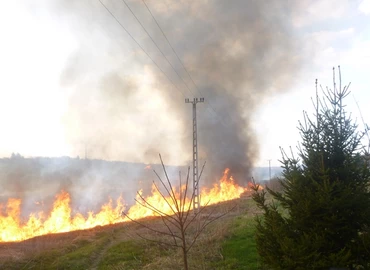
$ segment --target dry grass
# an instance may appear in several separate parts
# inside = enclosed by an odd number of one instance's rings
[[[145,240],[142,237],[154,240],[160,236],[163,241],[163,236],[154,233],[132,222],[127,222],[80,231],[42,236],[17,243],[0,243],[0,269],[154,269],[164,270],[169,269],[182,269],[182,254],[180,250]],[[223,260],[222,249],[223,242],[229,236],[235,219],[241,216],[253,217],[258,211],[251,199],[245,198],[210,206],[206,210],[207,212],[215,208],[217,213],[223,213],[236,205],[232,212],[208,226],[206,230],[199,238],[189,255],[189,269],[217,269],[212,266],[214,262],[219,262]],[[153,228],[160,230],[166,229],[159,218],[148,218],[142,221]],[[195,223],[189,232],[191,233],[196,231]]]

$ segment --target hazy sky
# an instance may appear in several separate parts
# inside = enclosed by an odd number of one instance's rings
[[[90,157],[150,163],[154,162],[152,152],[164,151],[167,159],[174,163],[182,164],[190,160],[191,142],[184,144],[183,140],[191,127],[191,107],[184,103],[184,98],[154,66],[150,60],[107,12],[98,0],[82,1],[50,0],[14,0],[0,2],[0,151],[0,156],[9,156],[14,151],[26,156],[84,156],[85,146]],[[289,62],[289,68],[281,67],[284,74],[276,78],[279,83],[269,85],[264,95],[258,96],[252,108],[243,110],[250,122],[246,134],[255,132],[257,140],[250,141],[252,149],[260,149],[254,165],[267,166],[270,158],[273,166],[277,166],[280,155],[279,147],[296,146],[299,136],[296,128],[304,110],[313,111],[310,97],[315,94],[315,78],[324,86],[332,87],[332,67],[341,65],[343,84],[351,83],[352,95],[347,98],[348,109],[363,127],[354,98],[357,100],[366,123],[370,123],[370,0],[310,0],[291,2],[292,8],[283,7],[275,10],[280,13],[279,19],[275,18],[274,7],[279,1],[271,0],[270,12],[263,20],[274,17],[286,31],[281,38],[287,37],[292,41],[287,45],[297,42],[292,59],[281,59],[281,63]],[[199,11],[208,5],[212,5],[212,1],[162,1],[146,0],[168,36],[190,71],[197,71],[202,63],[192,58],[191,50],[195,51],[194,56],[201,55],[196,49],[213,39],[208,33],[208,16],[213,16]],[[120,18],[122,22],[171,78],[177,77],[153,46],[149,46],[150,41],[121,0],[104,0],[105,4]],[[229,128],[224,105],[219,107],[211,96],[204,96],[215,103],[199,104],[199,122],[214,118],[219,127],[208,132],[216,133]],[[148,29],[159,33],[141,1],[127,1]],[[257,75],[262,77],[255,82],[262,82],[265,71],[267,80],[274,80],[274,72],[265,70],[267,61],[260,59],[265,63]],[[232,9],[233,1],[218,1],[217,9],[223,8],[227,14]],[[246,44],[226,43],[231,54],[244,49]],[[176,61],[163,38],[157,42],[171,60]],[[123,85],[130,94],[122,96],[115,93],[115,84]],[[174,106],[189,112],[188,119],[178,120],[182,116]],[[177,94],[163,96],[161,88],[171,89]],[[206,140],[199,125],[199,144]],[[198,36],[197,43],[188,42],[192,33]],[[223,79],[228,80],[236,74],[223,72]],[[185,87],[179,87],[187,97],[193,97]],[[194,19],[204,22],[204,26],[191,24]],[[254,57],[251,69],[262,67],[254,64],[259,58]],[[277,61],[273,67],[278,73],[280,66]],[[267,58],[274,51],[271,45]],[[193,74],[195,81],[200,80],[197,74]],[[248,43],[248,37],[238,41]],[[251,87],[251,83],[237,87]],[[227,16],[221,25],[227,24]],[[260,7],[265,12],[269,7]],[[296,65],[296,57],[301,63]],[[105,93],[109,91],[109,101]]]

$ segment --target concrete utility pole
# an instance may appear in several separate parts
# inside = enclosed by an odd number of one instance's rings
[[[191,100],[190,102],[188,98],[186,98],[184,103],[192,103],[193,105],[193,193],[194,191],[193,207],[194,211],[198,212],[200,207],[199,186],[199,180],[198,161],[198,155],[197,134],[197,129],[196,108],[196,104],[199,102],[204,102],[204,98],[194,98],[192,102]]]
[[[269,161],[269,179],[271,182],[271,159],[267,161]]]

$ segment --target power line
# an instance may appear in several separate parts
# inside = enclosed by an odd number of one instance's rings
[[[150,34],[146,29],[139,19],[135,14],[127,3],[126,0],[122,0],[125,4],[131,13],[149,37],[159,51],[177,75],[183,82],[189,91],[193,96],[195,96],[183,78],[174,67],[163,52]],[[198,92],[203,96],[203,95],[199,89],[189,73],[181,60],[173,47],[166,36],[164,32],[157,21],[147,5],[146,4],[144,0],[142,0],[145,5],[150,13],[152,17],[161,31],[166,40],[169,45],[184,69],[193,83]],[[216,117],[220,119],[224,126],[226,126],[223,120],[217,113],[209,103],[208,104],[206,103],[208,110],[210,107],[213,111]]]
[[[140,44],[132,35],[117,18],[109,9],[101,0],[98,1],[101,3],[101,4],[114,19],[120,26],[131,38],[139,47],[147,56],[155,65],[162,73],[175,88],[182,94],[184,98],[186,97],[184,93],[180,90],[163,70],[146,51]],[[125,173],[127,177],[126,169],[125,172]]]
[[[165,59],[167,62],[175,72],[177,75],[183,82],[192,95],[194,95],[194,94],[188,86],[184,79],[183,79],[174,67],[166,56],[163,52],[159,47],[153,38],[135,14],[127,3],[126,0],[122,0],[125,4],[131,13],[135,18],[140,25],[149,37],[159,51]]]
[[[199,181],[198,174],[198,157],[197,144],[196,111],[195,104],[200,102],[204,102],[204,97],[200,97],[200,101],[194,97],[193,106],[193,164],[193,186],[195,193],[194,204],[194,208],[197,212],[199,210],[200,200],[198,186],[199,186],[198,179]],[[191,94],[195,96],[181,75],[177,71],[157,44],[153,38],[139,19],[135,14],[127,3],[126,0],[122,0],[125,4],[129,10],[157,48],[177,75],[183,82]],[[148,10],[155,21],[157,25],[160,29],[167,42],[175,54],[177,58],[195,86],[195,87],[202,96],[202,94],[193,80],[179,57],[173,47],[170,43],[165,34],[148,7],[144,1],[143,1]],[[226,126],[223,121],[223,119],[219,117],[213,108],[212,109],[215,114],[221,121],[224,126]],[[189,99],[185,98],[185,102],[189,103]],[[208,104],[207,108],[209,109],[210,105]]]
[[[133,36],[121,22],[117,18],[101,0],[98,0],[101,4],[114,19],[120,26],[130,37],[156,66],[174,87],[182,94],[184,98],[186,98],[185,94],[179,88],[170,78],[164,71],[147,52],[143,47]],[[149,8],[143,0],[145,5],[150,13],[153,19],[161,31],[167,42],[175,54],[180,63],[188,75],[198,92],[203,95],[194,81],[183,63],[173,47],[162,29]],[[194,95],[184,80],[174,68],[167,58],[163,53],[150,35],[145,28],[138,19],[124,0],[122,0],[136,19],[140,24],[156,46],[176,73],[181,79],[192,94]],[[215,116],[220,120],[222,124],[226,127],[226,125],[223,118],[218,115],[218,114],[208,101],[206,104],[208,109],[211,108]],[[233,120],[229,114],[228,115],[232,121]]]
[[[140,48],[155,65],[175,88],[185,97],[184,92],[179,89],[179,88],[170,78],[164,71],[147,52],[143,47],[133,36],[117,18],[101,0],[98,0],[101,4],[114,19],[120,26]],[[178,55],[159,24],[155,18],[153,14],[147,5],[144,0],[142,0],[152,17],[155,22],[165,38],[167,42],[176,56],[181,65],[187,74],[194,85],[197,91],[203,96],[203,94],[200,90],[190,74]],[[125,4],[136,19],[158,49],[178,76],[184,83],[188,90],[194,95],[185,81],[176,70],[173,66],[168,59],[160,49],[154,40],[131,9],[128,5],[125,0],[123,0]],[[215,116],[220,120],[222,124],[226,127],[223,117],[220,116],[211,105],[208,101],[206,104],[209,112],[209,108],[211,108]],[[234,120],[227,111],[226,112],[231,120]]]
[[[186,97],[184,93],[179,89],[169,77],[163,70],[145,50],[140,44],[132,35],[117,18],[108,8],[101,0],[99,0],[99,1],[107,11],[121,27],[131,38],[140,48],[155,65],[162,73],[181,94],[185,97]]]
[[[202,94],[198,88],[196,84],[190,75],[182,61],[179,57],[172,45],[165,34],[163,30],[156,19],[148,6],[145,1],[146,0],[142,0],[142,1],[151,15],[151,16],[160,30],[162,34],[165,38],[170,47],[176,56],[178,60],[189,77],[199,93],[202,95]]]
[[[145,0],[142,0],[142,1],[146,7],[151,16],[160,30],[165,39],[170,47],[177,58],[183,69],[184,69],[191,81],[194,85],[199,94],[204,97],[203,93],[201,91],[195,82],[192,77],[183,63],[181,59],[178,55],[176,51],[167,37],[162,28],[159,24],[154,15],[151,11],[147,4],[146,4]],[[207,106],[207,108],[211,108],[214,113],[221,121],[223,124],[223,121],[213,107],[209,102],[205,102]],[[230,116],[228,112],[228,116],[229,116],[231,120],[233,120],[231,116]],[[182,79],[184,82],[186,86],[188,86],[187,85],[183,79]],[[176,73],[179,75],[177,72]],[[126,0],[122,0],[124,1]]]

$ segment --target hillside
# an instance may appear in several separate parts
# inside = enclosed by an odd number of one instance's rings
[[[57,157],[51,158],[45,157],[25,158],[18,154],[14,154],[9,158],[0,158],[0,204],[5,203],[10,197],[22,199],[23,215],[27,215],[31,211],[45,211],[47,206],[51,205],[57,193],[63,190],[68,191],[76,204],[76,210],[83,212],[88,210],[97,211],[108,198],[117,199],[121,194],[127,204],[132,204],[137,191],[142,189],[144,194],[149,194],[151,190],[151,182],[157,178],[152,170],[162,173],[161,165],[100,160],[96,159],[85,159],[65,157]],[[253,176],[256,181],[263,181],[269,179],[269,167],[256,167],[253,171]],[[206,167],[201,182],[201,186],[206,185],[211,186],[222,177],[223,174],[211,177]],[[179,170],[185,175],[186,167],[166,166],[170,179],[177,179]],[[251,177],[246,175],[244,179],[234,179],[244,187]],[[279,175],[282,169],[278,167],[271,167],[271,176]]]
[[[17,243],[0,243],[0,269],[7,269],[149,269],[181,269],[181,255],[180,251],[168,246],[159,245],[150,241],[145,240],[139,236],[156,240],[157,235],[138,225],[129,222],[73,232],[42,236]],[[217,213],[223,213],[234,207],[230,213],[211,224],[198,240],[189,255],[190,269],[260,269],[255,248],[253,218],[258,211],[250,197],[244,197],[241,199],[235,200],[207,207],[207,211],[216,206]],[[143,220],[147,226],[159,228],[164,225],[156,217]]]

